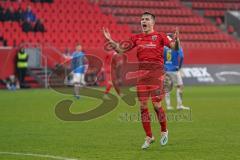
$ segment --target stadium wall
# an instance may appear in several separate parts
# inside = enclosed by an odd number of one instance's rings
[[[185,48],[184,51],[184,64],[240,64],[240,52],[239,48],[206,48],[202,47],[204,48]]]
[[[185,48],[184,51],[185,56],[184,59],[184,64],[193,64],[191,65],[198,64],[240,64],[240,58],[239,49],[235,48]],[[1,79],[8,77],[9,75],[14,74],[15,68],[15,61],[14,63],[15,56],[17,52],[17,49],[5,48],[1,48],[0,51],[0,60],[1,58],[0,65],[1,69],[0,76]],[[51,48],[46,47],[42,49],[42,55],[44,55],[42,61],[47,58],[47,63],[50,68],[53,68],[56,64],[60,63],[60,64],[64,62],[65,61],[63,57],[60,53],[58,53]],[[86,53],[89,54],[95,55],[101,59],[103,59],[105,52],[107,52],[102,49],[85,49]],[[135,50],[134,50],[127,53],[129,61],[136,61],[136,54]]]
[[[8,77],[10,75],[15,73],[15,62],[16,50],[11,48],[1,48],[0,51],[0,69],[1,67],[0,75],[0,79],[4,79]]]

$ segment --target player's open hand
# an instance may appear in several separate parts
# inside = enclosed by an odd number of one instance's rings
[[[108,28],[104,28],[103,26],[103,31],[102,29],[104,37],[109,41],[113,40],[112,39],[109,31]]]

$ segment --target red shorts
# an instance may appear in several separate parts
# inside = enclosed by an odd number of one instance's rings
[[[139,78],[138,77],[137,86],[137,93],[139,101],[146,101],[151,97],[152,102],[161,102],[165,95],[164,88],[164,76],[163,72],[155,71],[150,71],[148,74]]]

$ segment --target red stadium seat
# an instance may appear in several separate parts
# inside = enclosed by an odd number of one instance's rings
[[[43,34],[39,33],[33,34],[35,36],[30,36],[22,32],[21,27],[17,22],[12,23],[8,22],[0,23],[0,31],[4,31],[4,38],[9,39],[19,39],[24,41],[39,42],[43,41],[52,43],[58,45],[69,45],[73,46],[75,42],[80,40],[89,46],[101,46],[100,41],[104,39],[100,30],[103,27],[108,27],[116,38],[120,39],[126,37],[123,35],[130,35],[131,32],[129,28],[134,32],[140,32],[141,28],[139,25],[140,19],[139,15],[147,10],[153,13],[157,16],[156,23],[156,30],[166,32],[174,32],[176,25],[180,28],[182,40],[187,42],[191,41],[198,42],[202,42],[200,46],[207,45],[206,41],[212,43],[219,42],[233,41],[233,38],[227,35],[221,34],[222,32],[209,21],[199,16],[190,9],[182,5],[178,0],[172,1],[168,0],[162,1],[152,1],[116,0],[109,0],[111,1],[100,0],[98,4],[91,4],[84,0],[55,0],[52,4],[46,3],[32,3],[28,0],[26,1],[22,1],[20,5],[24,10],[29,3],[37,17],[45,20],[44,24],[47,30],[47,32]],[[198,9],[205,10],[204,16],[209,17],[222,17],[227,9],[231,9],[234,7],[238,7],[240,1],[235,3],[225,0],[208,2],[200,0],[188,0],[192,2],[192,7]],[[6,1],[8,6],[12,5],[15,8],[19,7],[17,2]],[[198,43],[187,43],[187,45],[195,45]],[[228,32],[232,33],[230,26]],[[9,41],[9,44],[13,44],[13,41]],[[218,18],[217,22],[222,19]],[[105,12],[108,16],[104,15]],[[21,41],[17,41],[18,44]],[[237,46],[234,43],[233,46]],[[128,26],[125,25],[127,22]],[[217,24],[222,24],[222,22]]]
[[[227,28],[228,33],[232,34],[234,31],[234,29],[232,25],[229,25]]]

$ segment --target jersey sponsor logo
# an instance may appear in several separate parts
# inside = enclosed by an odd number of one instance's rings
[[[156,48],[156,44],[151,43],[149,44],[139,45],[139,47],[146,48]]]
[[[167,57],[166,55],[167,61],[171,61],[172,59],[172,57],[171,50],[168,50],[167,53]]]

